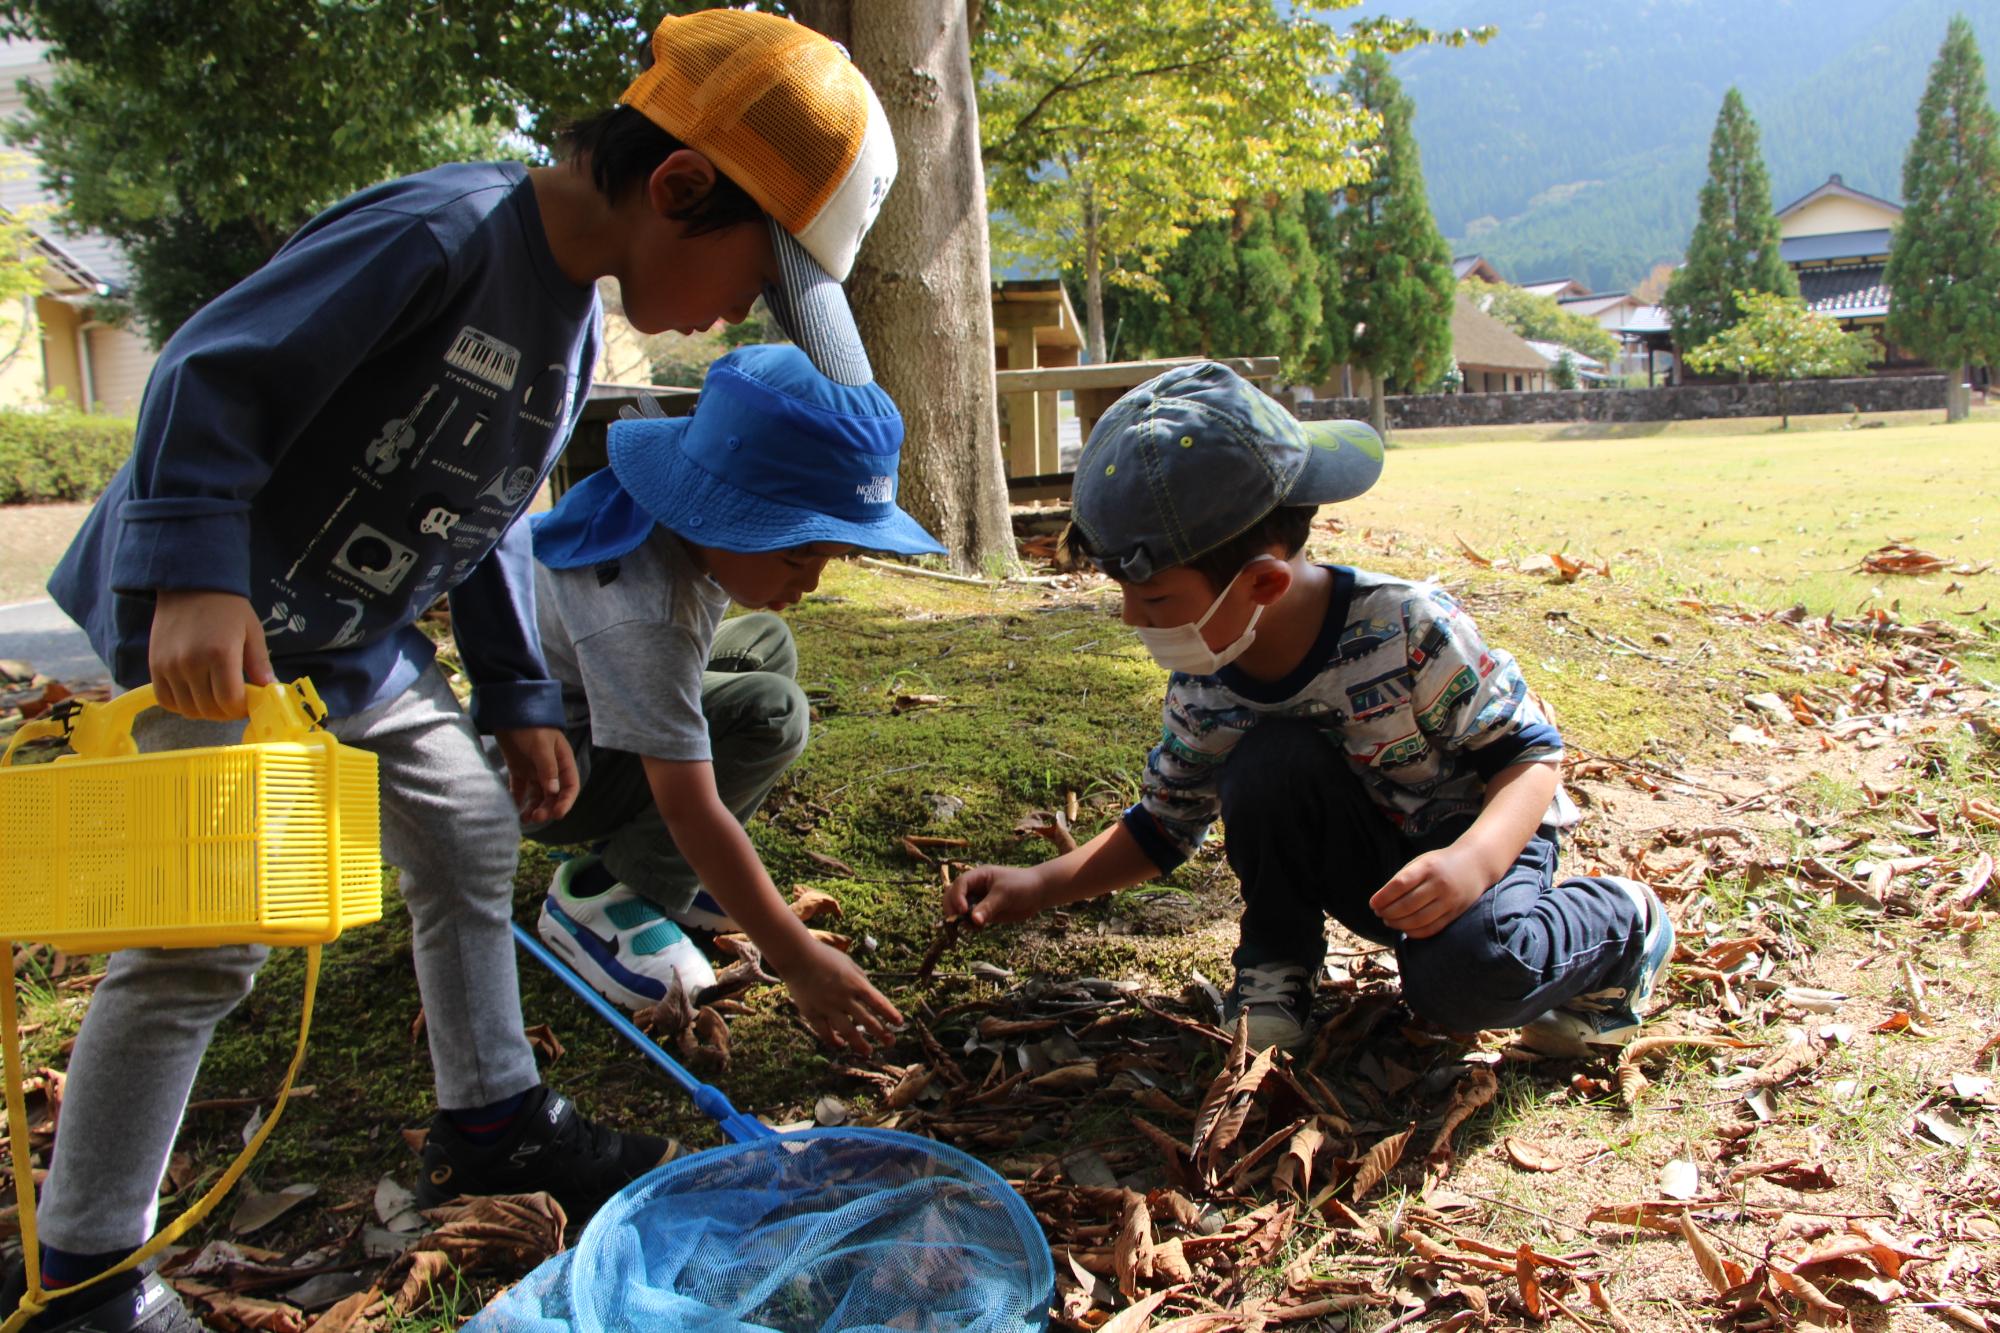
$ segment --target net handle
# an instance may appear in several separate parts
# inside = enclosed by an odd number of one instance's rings
[[[699,1109],[717,1123],[732,1142],[741,1143],[777,1136],[775,1131],[754,1116],[737,1110],[722,1091],[699,1080],[619,1010],[594,990],[516,921],[511,927],[516,943],[609,1023],[613,1029],[646,1058],[665,1072],[695,1103]]]

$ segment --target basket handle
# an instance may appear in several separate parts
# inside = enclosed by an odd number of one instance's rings
[[[15,992],[11,977],[0,989],[0,1059],[4,1059],[4,1098],[12,1161],[19,1198],[19,1219],[27,1286],[20,1307],[5,1314],[0,1333],[17,1333],[30,1318],[46,1309],[50,1293],[42,1286],[35,1212],[36,1199],[30,1160],[25,1102],[20,1086],[24,1072]],[[65,1295],[140,1266],[192,1230],[217,1206],[241,1178],[274,1129],[286,1105],[305,1057],[321,963],[321,946],[316,943],[306,947],[306,971],[298,1042],[270,1113],[248,1143],[211,1188],[174,1221],[123,1260],[91,1278],[64,1289]]]
[[[103,702],[82,702],[74,711],[21,726],[0,758],[0,766],[10,765],[16,749],[24,742],[38,738],[66,737],[77,756],[90,760],[133,756],[139,753],[131,733],[138,715],[158,704],[153,686],[141,685]],[[317,730],[327,711],[311,681],[303,676],[295,681],[267,686],[246,684],[249,712],[243,743],[301,741]]]

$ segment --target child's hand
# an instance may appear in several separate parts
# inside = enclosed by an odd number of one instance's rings
[[[524,823],[535,824],[556,820],[568,812],[578,795],[579,781],[573,753],[562,730],[551,727],[525,727],[501,730],[495,733],[508,769],[510,794]]]
[[[261,621],[249,600],[231,593],[202,590],[159,590],[149,640],[149,672],[158,706],[190,718],[223,721],[246,716],[245,680],[263,686],[274,681]]]
[[[813,952],[785,978],[791,997],[815,1035],[836,1047],[855,1050],[864,1057],[872,1053],[874,1043],[887,1044],[891,1038],[890,1024],[900,1025],[903,1020],[898,1010],[870,983],[864,971],[837,948],[815,941]]]
[[[974,927],[1022,921],[1041,910],[1042,878],[1033,868],[981,865],[971,869],[951,883],[944,893],[943,906],[947,920],[965,916]]]
[[[1456,846],[1420,854],[1408,863],[1369,899],[1369,905],[1385,924],[1413,938],[1427,938],[1441,932],[1467,910],[1490,886],[1475,857]]]

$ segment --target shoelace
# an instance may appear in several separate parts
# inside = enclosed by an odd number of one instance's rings
[[[1628,991],[1620,986],[1583,994],[1575,997],[1563,1003],[1562,1008],[1594,1012],[1604,1012],[1613,1008],[1611,1001],[1623,1001],[1628,996]]]
[[[1293,967],[1247,967],[1238,973],[1238,995],[1243,1004],[1278,1003],[1292,1003],[1295,999],[1294,991],[1303,981],[1303,970]]]

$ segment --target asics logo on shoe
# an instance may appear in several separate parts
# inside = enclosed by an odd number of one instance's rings
[[[554,1094],[549,1097],[545,1105],[544,1111],[549,1124],[553,1126],[558,1124],[563,1114],[567,1111],[569,1104],[561,1094]]]
[[[508,1156],[507,1160],[510,1165],[518,1169],[523,1169],[527,1166],[530,1159],[539,1154],[543,1145],[523,1143],[516,1146]]]
[[[433,1168],[429,1174],[430,1183],[441,1186],[448,1184],[453,1174],[452,1169],[449,1165]]]

